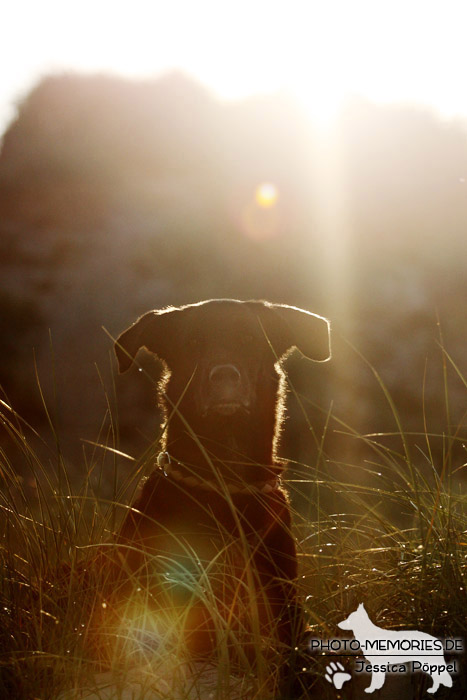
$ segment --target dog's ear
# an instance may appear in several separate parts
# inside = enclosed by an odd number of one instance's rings
[[[174,317],[176,309],[153,310],[143,315],[131,326],[118,337],[115,343],[115,349],[120,373],[124,372],[130,368],[140,348],[144,347],[158,356],[162,360],[167,360],[167,340],[172,336]]]
[[[259,319],[265,332],[274,352],[280,357],[284,355],[294,347],[298,348],[303,355],[311,360],[319,362],[327,362],[331,357],[330,330],[330,322],[325,318],[307,311],[291,306],[273,304],[263,301]]]

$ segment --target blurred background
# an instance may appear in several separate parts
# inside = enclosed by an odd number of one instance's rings
[[[108,400],[119,426],[118,448],[138,457],[156,436],[158,427],[154,384],[136,370],[117,378],[111,340],[146,310],[218,297],[255,298],[296,305],[332,319],[334,361],[317,366],[294,355],[287,364],[293,388],[305,398],[302,408],[292,395],[281,454],[311,465],[322,448],[349,480],[358,479],[358,465],[364,462],[364,443],[341,433],[392,433],[400,430],[375,371],[399,409],[402,427],[413,435],[415,461],[428,464],[426,438],[415,435],[429,431],[436,469],[442,470],[447,433],[465,437],[465,385],[467,325],[467,118],[465,12],[462,2],[359,2],[221,3],[207,2],[61,3],[48,0],[39,4],[19,1],[7,8],[2,30],[0,108],[2,136],[0,156],[0,380],[5,400],[53,446],[54,438],[43,404],[42,391],[72,473],[78,479],[91,455],[88,442],[108,440]],[[461,439],[453,453],[456,469],[467,461]],[[141,359],[149,374],[157,379],[158,365],[148,357]],[[8,453],[6,433],[0,442]]]

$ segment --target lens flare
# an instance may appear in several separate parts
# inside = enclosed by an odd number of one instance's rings
[[[261,183],[257,188],[255,194],[255,200],[259,207],[267,209],[272,207],[276,204],[278,197],[278,192],[277,188],[274,184],[270,183]]]

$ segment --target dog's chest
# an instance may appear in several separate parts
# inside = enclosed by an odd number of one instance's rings
[[[256,495],[252,496],[222,497],[217,494],[204,492],[201,496],[166,485],[155,493],[150,509],[157,521],[157,525],[146,540],[147,548],[153,551],[158,570],[177,571],[182,575],[201,577],[208,575],[210,580],[224,580],[229,577],[241,578],[249,568],[253,568],[259,553],[264,550],[265,536],[275,523],[272,515],[274,502]],[[173,572],[170,577],[175,578]]]

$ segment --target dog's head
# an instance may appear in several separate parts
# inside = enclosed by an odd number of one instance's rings
[[[180,397],[184,393],[192,399],[193,407],[199,417],[214,416],[232,416],[239,413],[248,414],[254,407],[263,386],[275,374],[274,365],[295,346],[308,358],[321,363],[330,359],[329,323],[326,319],[298,308],[259,301],[220,300],[207,301],[181,307],[150,311],[141,317],[117,339],[115,346],[120,372],[125,372],[130,367],[139,349],[143,347],[158,356],[171,371],[171,391]]]

